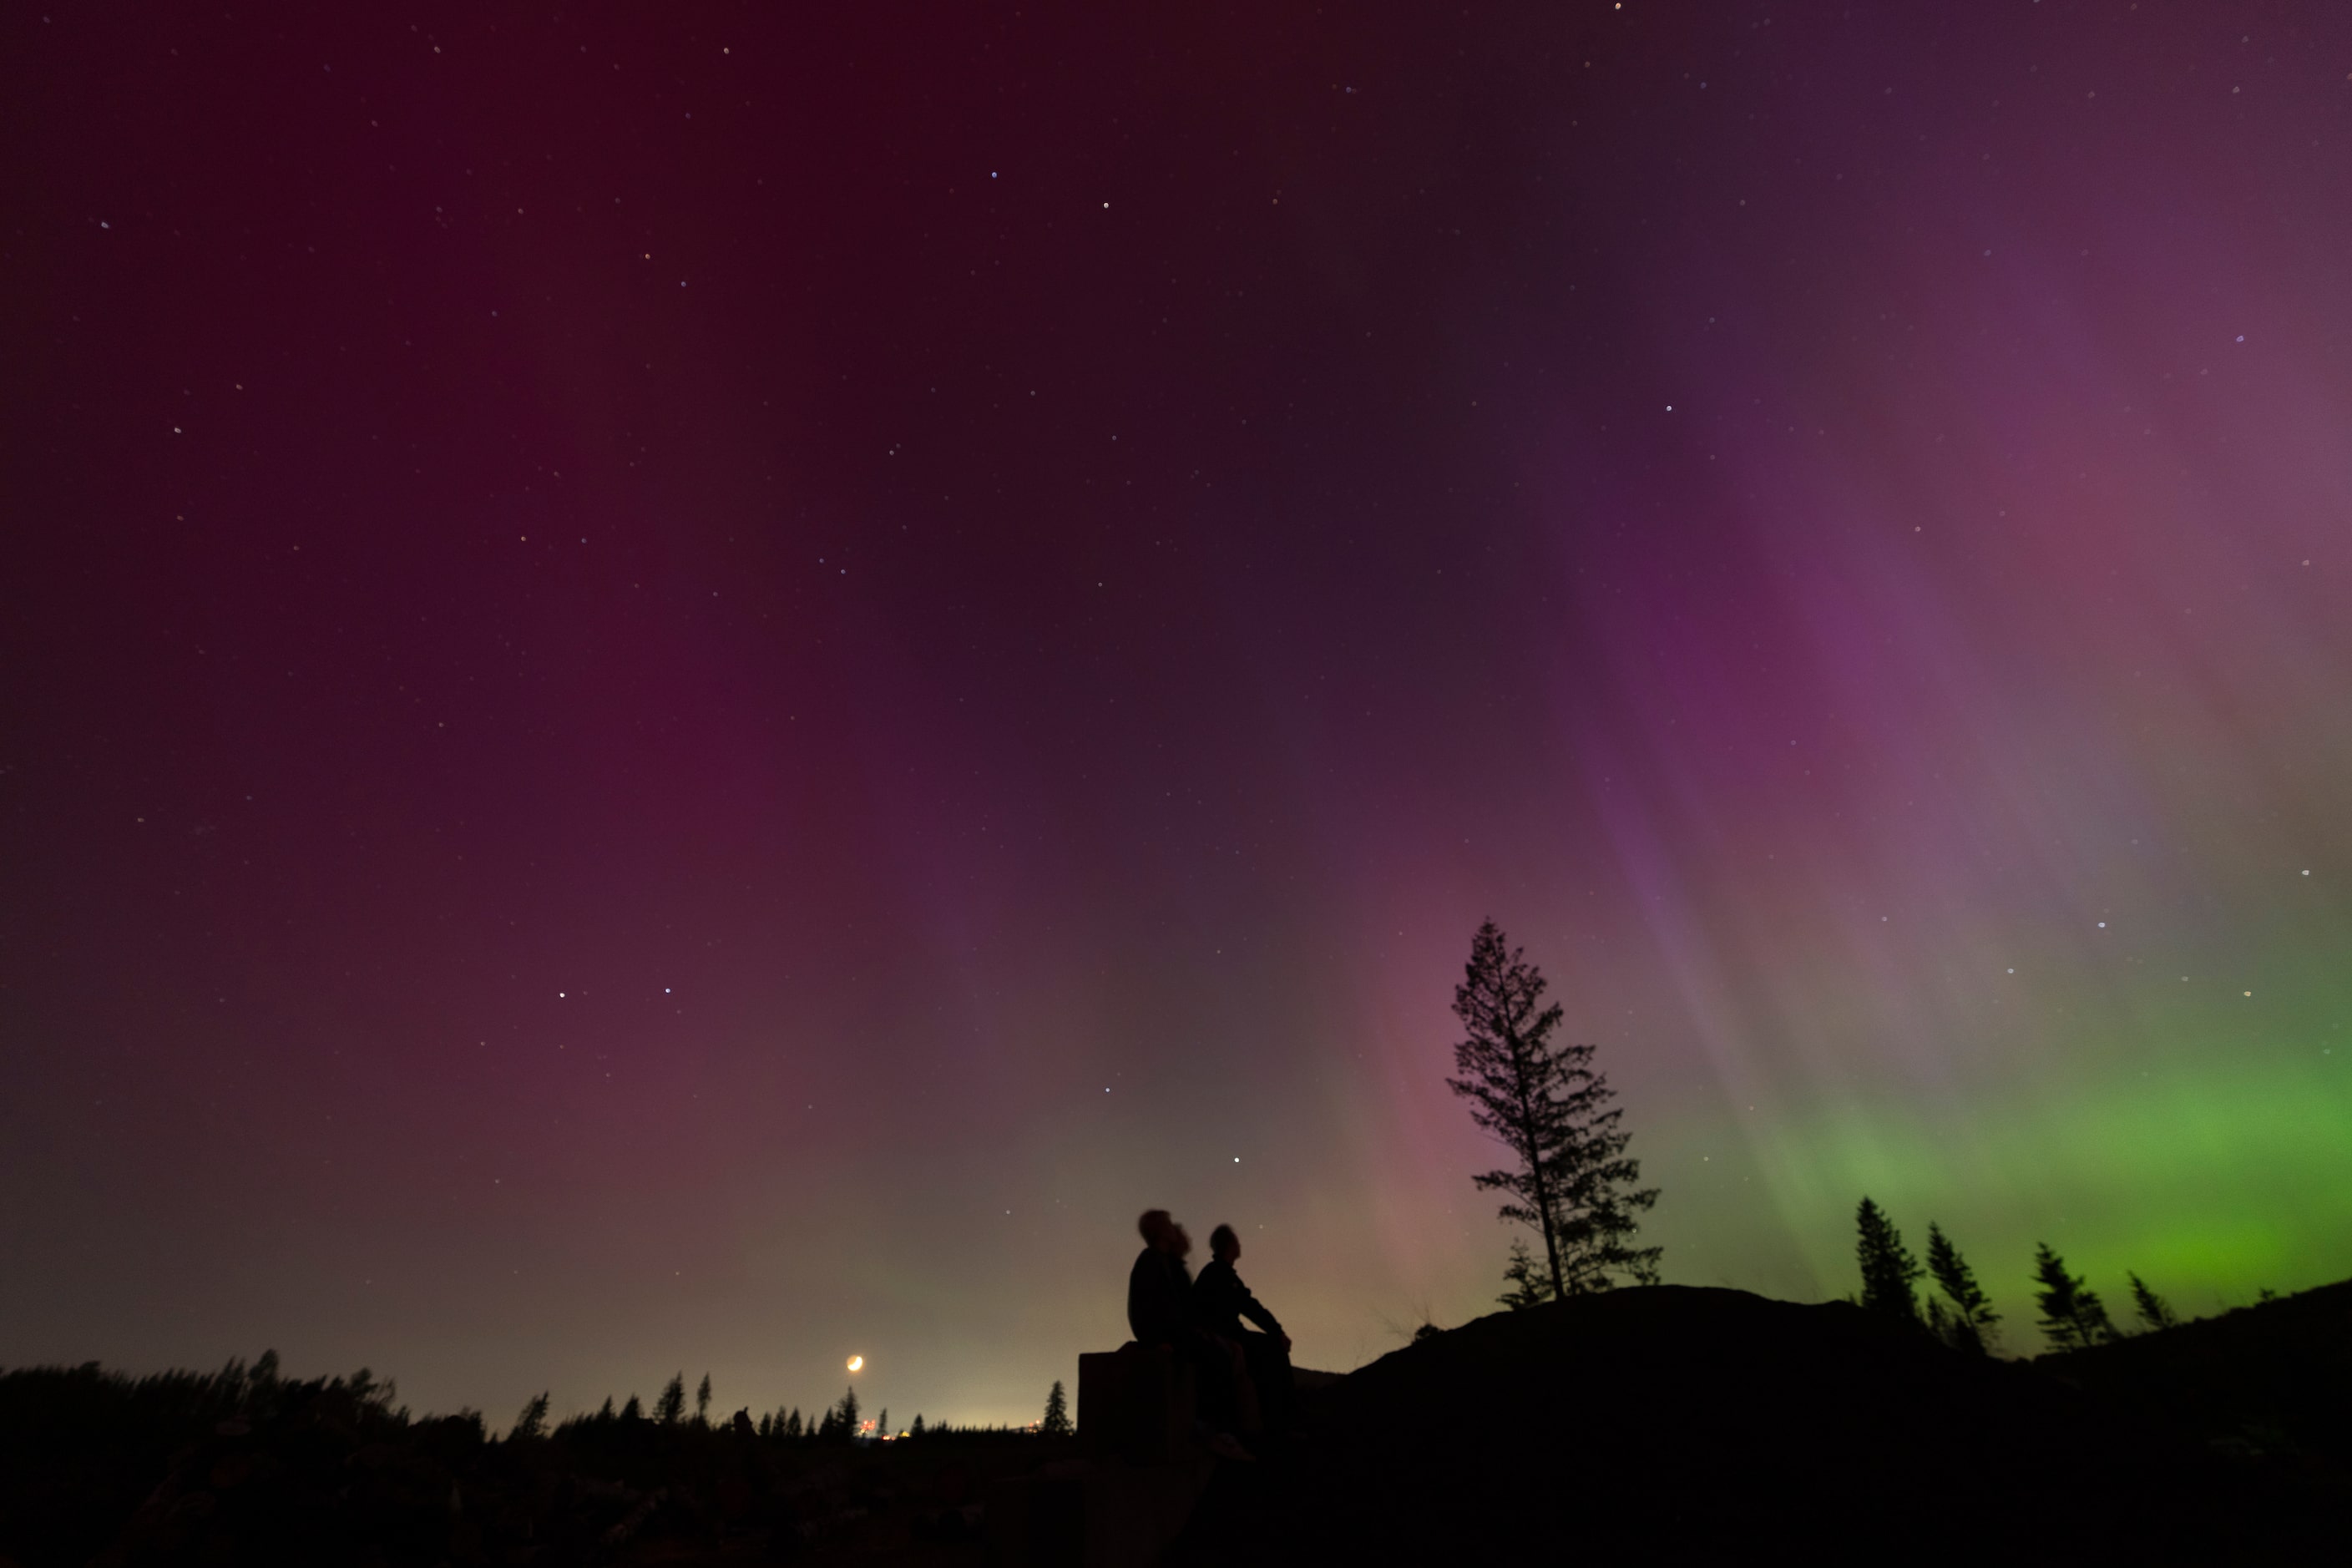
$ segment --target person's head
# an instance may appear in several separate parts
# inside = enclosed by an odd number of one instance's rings
[[[1213,1255],[1216,1259],[1229,1263],[1240,1258],[1242,1248],[1238,1236],[1230,1225],[1221,1224],[1211,1232],[1210,1242]]]
[[[1181,1225],[1172,1220],[1168,1211],[1160,1208],[1144,1211],[1139,1219],[1139,1231],[1148,1247],[1181,1258],[1188,1255],[1192,1247],[1191,1239]]]

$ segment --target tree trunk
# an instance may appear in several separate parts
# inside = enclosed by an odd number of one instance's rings
[[[1566,1293],[1552,1212],[1537,1140],[1534,1116],[1527,1096],[1528,1067],[1524,1047],[1515,1029],[1505,1026],[1511,1048],[1521,1110],[1520,1134],[1526,1148],[1555,1298],[1563,1300]]]

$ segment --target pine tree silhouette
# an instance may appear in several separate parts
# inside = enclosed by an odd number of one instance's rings
[[[2000,1320],[1960,1253],[1933,1221],[1928,1233],[1927,1269],[1953,1308],[1949,1316],[1935,1310],[1930,1317],[1942,1319],[1941,1323],[1930,1322],[1940,1337],[1955,1348],[1975,1354],[1988,1354]]]
[[[2160,1331],[2177,1326],[2178,1319],[2167,1301],[2145,1283],[2136,1272],[2129,1272],[2126,1277],[2131,1288],[2137,1316],[2150,1331]]]
[[[925,1433],[924,1418],[919,1411],[909,1428],[909,1437],[920,1436]]]
[[[696,1394],[696,1420],[698,1425],[708,1425],[708,1411],[712,1396],[712,1385],[709,1374],[706,1372],[701,1380]]]
[[[1550,1279],[1538,1267],[1523,1238],[1514,1237],[1510,1248],[1510,1261],[1504,1273],[1511,1288],[1496,1299],[1499,1304],[1514,1310],[1524,1310],[1554,1299]]]
[[[677,1424],[683,1416],[686,1397],[682,1371],[666,1384],[656,1403],[655,1417],[659,1424],[668,1426]]]
[[[1617,1274],[1654,1284],[1662,1248],[1630,1246],[1639,1226],[1634,1215],[1655,1205],[1657,1189],[1632,1190],[1640,1176],[1639,1162],[1623,1154],[1631,1135],[1619,1130],[1622,1109],[1605,1109],[1614,1093],[1590,1066],[1596,1047],[1551,1040],[1563,1016],[1560,1005],[1540,1006],[1547,983],[1490,919],[1480,926],[1452,1008],[1468,1034],[1454,1048],[1456,1077],[1445,1080],[1455,1095],[1470,1100],[1472,1121],[1514,1152],[1517,1166],[1473,1175],[1476,1188],[1507,1194],[1499,1216],[1535,1228],[1543,1239],[1549,1284],[1554,1296],[1609,1289]]]
[[[1861,1306],[1866,1310],[1884,1314],[1915,1326],[1923,1326],[1913,1286],[1923,1271],[1904,1246],[1896,1227],[1868,1196],[1864,1196],[1857,1208],[1857,1254],[1862,1278]]]
[[[620,1418],[625,1422],[638,1421],[644,1419],[640,1401],[633,1393],[628,1398],[621,1413]]]
[[[1057,1379],[1053,1384],[1045,1405],[1041,1430],[1044,1435],[1051,1436],[1064,1436],[1072,1435],[1074,1427],[1070,1415],[1063,1382]]]
[[[2097,1293],[2087,1289],[2085,1279],[2068,1275],[2062,1258],[2045,1243],[2040,1243],[2036,1253],[2037,1301],[2041,1308],[2040,1324],[2053,1345],[2060,1351],[2081,1348],[2116,1337]]]
[[[804,1430],[802,1415],[798,1407],[793,1407],[786,1426],[786,1436],[796,1441],[804,1436]]]
[[[844,1398],[836,1408],[838,1429],[836,1435],[844,1440],[854,1438],[858,1431],[861,1408],[853,1385],[845,1390]]]
[[[537,1438],[545,1435],[546,1422],[550,1405],[550,1394],[543,1392],[526,1402],[509,1434],[509,1440]]]

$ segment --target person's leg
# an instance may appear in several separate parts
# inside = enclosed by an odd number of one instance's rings
[[[1204,1332],[1190,1335],[1181,1349],[1194,1370],[1200,1417],[1214,1431],[1233,1432],[1239,1418],[1231,1354],[1221,1342]]]
[[[1234,1377],[1236,1419],[1234,1431],[1245,1436],[1259,1434],[1266,1429],[1247,1354],[1242,1344],[1220,1339],[1221,1346],[1226,1351]]]
[[[1294,1387],[1289,1356],[1279,1340],[1269,1334],[1255,1333],[1245,1335],[1243,1341],[1250,1375],[1257,1394],[1263,1424],[1267,1432],[1278,1434],[1291,1430],[1295,1423]]]

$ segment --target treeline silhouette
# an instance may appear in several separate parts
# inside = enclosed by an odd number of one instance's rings
[[[133,1376],[89,1363],[0,1371],[0,1561],[24,1565],[288,1561],[590,1563],[670,1546],[719,1552],[754,1540],[774,1547],[888,1524],[902,1538],[962,1539],[977,1530],[979,1489],[994,1475],[1017,1471],[1067,1449],[1068,1421],[1059,1382],[1046,1405],[1062,1421],[1004,1427],[915,1420],[886,1444],[887,1411],[867,1422],[854,1388],[814,1416],[792,1407],[714,1420],[707,1374],[689,1399],[681,1373],[647,1406],[636,1396],[551,1424],[549,1394],[533,1395],[501,1436],[474,1409],[419,1417],[367,1368],[344,1376],[286,1378],[273,1351],[250,1364]]]
[[[1905,1245],[1897,1226],[1867,1194],[1856,1208],[1857,1258],[1863,1285],[1853,1300],[1864,1309],[1925,1331],[1958,1351],[1988,1355],[1997,1349],[1999,1317],[1960,1252],[1934,1221],[1929,1224],[1927,1263],[1924,1270]],[[2032,1278],[2041,1329],[2052,1352],[2063,1352],[2121,1341],[2129,1331],[2118,1327],[2085,1277],[2072,1274],[2060,1255],[2045,1242],[2037,1244]],[[2171,1306],[2134,1270],[2126,1274],[2140,1332],[2152,1333],[2179,1327],[2181,1320]],[[1933,1278],[1938,1293],[1922,1303],[1916,1287],[1923,1275]],[[2276,1294],[2265,1289],[2259,1299],[2268,1302]]]
[[[1564,1008],[1545,1001],[1549,982],[1491,919],[1478,927],[1452,1007],[1466,1037],[1453,1046],[1457,1076],[1445,1080],[1452,1093],[1470,1102],[1472,1121],[1510,1153],[1511,1163],[1471,1177],[1476,1189],[1505,1194],[1498,1218],[1525,1227],[1544,1247],[1539,1256],[1522,1235],[1510,1241],[1499,1303],[1515,1310],[1659,1279],[1661,1248],[1636,1246],[1640,1215],[1655,1206],[1659,1189],[1638,1187],[1641,1170],[1606,1079],[1593,1068],[1596,1047],[1558,1038]],[[1937,1224],[1929,1223],[1925,1268],[1908,1250],[1893,1221],[1865,1194],[1856,1213],[1861,1289],[1852,1299],[1868,1310],[1905,1322],[1968,1354],[1996,1354],[2000,1318],[1965,1258]],[[2040,1326],[2053,1352],[2115,1342],[2126,1336],[2085,1278],[2073,1275],[2053,1247],[2038,1243],[2033,1275]],[[2148,1333],[2176,1327],[2180,1321],[2169,1304],[2134,1271],[2125,1275],[2140,1328]],[[1922,1300],[1917,1283],[1932,1278],[1936,1290]]]

